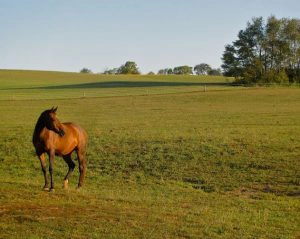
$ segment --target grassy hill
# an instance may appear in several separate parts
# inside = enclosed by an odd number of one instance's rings
[[[0,70],[0,79],[1,83],[0,88],[1,93],[0,100],[11,99],[17,100],[28,99],[52,99],[92,97],[122,96],[127,95],[140,95],[174,93],[196,91],[204,91],[204,88],[221,89],[229,88],[231,79],[217,76],[215,77],[191,76],[171,76],[131,75],[110,75],[90,74],[68,73],[59,72],[27,71]]]
[[[0,178],[0,238],[237,238],[295,238],[299,235],[300,152],[300,88],[245,88],[231,87],[230,80],[222,77],[170,76],[111,76],[53,72],[15,71],[0,71]],[[62,190],[62,180],[67,171],[67,167],[61,158],[56,158],[54,172],[57,191],[50,193],[41,191],[43,178],[39,162],[35,156],[31,140],[33,129],[39,114],[51,106],[58,106],[58,115],[61,121],[73,121],[82,125],[89,133],[88,166],[86,185],[81,191],[74,190],[79,176],[77,170],[71,178],[69,190]]]

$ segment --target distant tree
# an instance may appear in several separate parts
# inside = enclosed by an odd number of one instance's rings
[[[140,74],[140,72],[139,71],[136,63],[132,61],[128,61],[118,69],[118,74]]]
[[[170,69],[167,69],[167,74],[170,75],[174,74],[174,72],[172,68],[168,68]]]
[[[196,65],[194,68],[195,73],[198,75],[208,75],[208,72],[212,70],[212,68],[210,67],[211,66],[205,63],[201,63],[201,64]]]
[[[176,67],[173,69],[173,73],[179,75],[184,75],[193,74],[192,67],[186,65],[184,66],[180,66]]]
[[[113,74],[117,74],[119,69],[120,68],[115,68],[111,69],[108,69],[103,72],[103,74],[109,74],[109,75]]]
[[[87,68],[84,68],[80,70],[80,73],[92,73],[92,71],[91,70]]]
[[[173,69],[169,68],[164,68],[166,69],[160,69],[157,74],[162,75],[168,75],[173,74]]]
[[[159,75],[165,75],[165,73],[164,69],[160,69],[157,73]]]
[[[222,73],[221,69],[217,68],[219,69],[212,69],[208,71],[208,75],[215,76],[221,76],[222,74]]]
[[[146,75],[154,75],[156,74],[152,71],[151,71]]]

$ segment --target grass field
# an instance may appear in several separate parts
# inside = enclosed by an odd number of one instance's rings
[[[168,76],[110,76],[54,72],[10,71],[0,70],[0,238],[300,238],[300,88],[277,87],[257,88],[234,87],[229,84],[230,80],[222,77]],[[57,191],[50,193],[42,191],[43,179],[39,161],[34,154],[31,137],[37,118],[42,111],[53,106],[58,106],[58,115],[61,121],[73,121],[82,125],[89,133],[88,168],[85,187],[79,191],[75,190],[78,179],[77,170],[71,177],[69,190],[62,190],[62,183],[67,167],[61,158],[56,158],[54,172]]]

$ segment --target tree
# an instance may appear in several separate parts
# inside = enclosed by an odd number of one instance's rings
[[[193,68],[186,65],[184,66],[179,66],[174,68],[173,71],[174,74],[181,75],[193,74],[192,68],[193,70]]]
[[[140,74],[140,72],[139,71],[136,63],[132,61],[128,61],[118,69],[118,74]]]
[[[113,74],[113,75],[118,73],[119,68],[114,68],[112,69],[108,69],[103,72],[103,74],[109,74],[109,75]]]
[[[213,69],[212,67],[212,69],[208,71],[208,75],[215,76],[221,76],[222,74],[222,73],[221,69],[217,68],[219,69]]]
[[[266,44],[267,60],[268,69],[272,70],[277,68],[280,64],[279,55],[281,53],[280,50],[281,44],[280,39],[280,35],[281,21],[277,19],[276,18],[275,16],[271,16],[270,18],[269,16],[266,26]]]
[[[252,22],[248,22],[245,30],[239,30],[238,39],[231,44],[226,45],[222,58],[223,63],[222,66],[225,76],[234,76],[238,80],[249,83],[284,83],[287,79],[291,82],[300,82],[300,19],[278,19],[274,16],[270,16],[264,24],[262,17],[252,19]]]
[[[173,69],[169,68],[164,68],[166,69],[160,69],[158,72],[159,75],[168,75],[173,74]]]
[[[164,69],[160,69],[157,73],[159,75],[165,75],[165,73]]]
[[[173,69],[169,68],[168,70],[167,68],[167,74],[170,75],[174,74]]]
[[[221,66],[223,69],[225,77],[226,76],[231,76],[236,77],[240,76],[240,63],[237,57],[237,53],[235,47],[232,45],[229,44],[225,46],[225,50],[222,57],[223,64]]]
[[[286,59],[285,57],[286,63],[284,64],[288,65],[288,69],[286,71],[291,82],[300,82],[300,29],[300,20],[298,19],[283,19],[284,23],[284,26],[283,31],[285,36],[286,52]]]
[[[201,64],[196,65],[194,68],[195,73],[198,75],[208,75],[208,72],[213,69],[210,67],[211,66],[205,63],[201,63]]]
[[[92,73],[92,71],[91,70],[87,68],[84,68],[80,70],[80,73]]]

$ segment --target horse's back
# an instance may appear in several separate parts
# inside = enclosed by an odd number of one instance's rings
[[[85,146],[87,143],[88,137],[86,131],[79,125],[75,123],[71,122],[67,122],[62,124],[69,130],[71,130],[73,135],[77,137],[78,141],[78,144]]]

